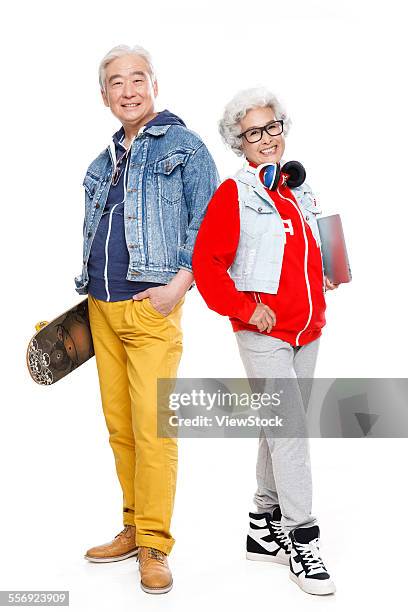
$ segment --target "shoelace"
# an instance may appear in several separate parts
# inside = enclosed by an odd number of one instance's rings
[[[318,540],[314,539],[307,544],[301,544],[296,541],[296,548],[300,553],[304,559],[305,563],[309,570],[312,570],[314,574],[318,571],[327,571],[323,563],[320,553],[318,545]]]
[[[283,529],[280,521],[271,521],[271,523],[276,533],[278,540],[285,546],[283,547],[289,551],[290,551],[291,547],[291,541],[289,536],[287,532]]]
[[[148,557],[151,558],[152,558],[162,563],[164,562],[164,553],[156,549],[148,547]]]

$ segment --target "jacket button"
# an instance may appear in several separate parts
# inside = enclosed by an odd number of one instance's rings
[[[258,212],[262,212],[263,209],[260,207],[258,208]]]
[[[87,238],[91,237],[92,233],[93,232],[88,232],[87,236],[89,237]]]
[[[96,203],[95,208],[98,209],[99,209],[100,206],[99,203]]]
[[[309,220],[309,216],[307,216],[305,217],[307,221]]]

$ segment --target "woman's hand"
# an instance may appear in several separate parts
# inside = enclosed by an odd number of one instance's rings
[[[255,310],[250,318],[249,323],[257,326],[258,330],[261,332],[266,330],[269,333],[272,329],[272,328],[276,323],[276,316],[274,311],[266,305],[258,303]]]
[[[325,275],[324,280],[325,284],[325,288],[328,290],[333,290],[337,288],[338,288],[339,284],[333,284]]]

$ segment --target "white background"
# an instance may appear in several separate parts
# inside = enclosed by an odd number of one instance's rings
[[[325,213],[341,212],[353,274],[353,283],[327,295],[328,309],[316,376],[406,377],[407,162],[406,25],[403,3],[333,2],[323,1],[259,2],[114,2],[94,1],[72,5],[48,2],[15,2],[3,7],[1,33],[2,230],[0,243],[2,268],[2,367],[0,565],[0,589],[70,589],[72,610],[115,610],[301,609],[402,609],[406,596],[406,440],[313,440],[314,510],[321,526],[323,555],[339,589],[335,597],[320,599],[304,594],[288,580],[287,568],[245,561],[245,536],[255,483],[256,440],[180,440],[179,478],[173,529],[177,542],[170,559],[176,585],[167,596],[155,597],[141,593],[135,560],[102,566],[89,564],[81,558],[88,547],[110,540],[121,528],[121,497],[102,413],[94,359],[50,389],[34,385],[25,369],[25,350],[37,320],[53,318],[80,299],[74,290],[73,277],[80,272],[83,208],[82,180],[89,162],[104,148],[119,124],[101,102],[96,71],[101,57],[116,43],[141,44],[152,52],[159,80],[158,110],[168,107],[204,138],[224,179],[242,163],[222,145],[216,126],[224,105],[238,89],[264,83],[282,98],[293,120],[284,158],[302,161]],[[197,377],[238,377],[244,375],[229,322],[207,309],[195,289],[189,293],[184,310],[185,350],[179,375]]]

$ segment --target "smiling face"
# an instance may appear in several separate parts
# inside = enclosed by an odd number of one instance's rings
[[[282,158],[285,148],[285,142],[283,133],[276,136],[271,136],[264,130],[261,138],[258,142],[250,143],[243,137],[241,138],[242,144],[242,150],[246,158],[250,161],[258,165],[264,163],[278,163]],[[245,116],[240,122],[241,133],[251,128],[260,128],[277,119],[274,112],[270,107],[258,107],[248,111]]]
[[[111,61],[106,67],[105,84],[105,91],[101,92],[105,104],[119,120],[125,129],[138,128],[154,117],[154,100],[157,95],[157,82],[152,83],[148,65],[144,58],[136,55],[125,55]]]

